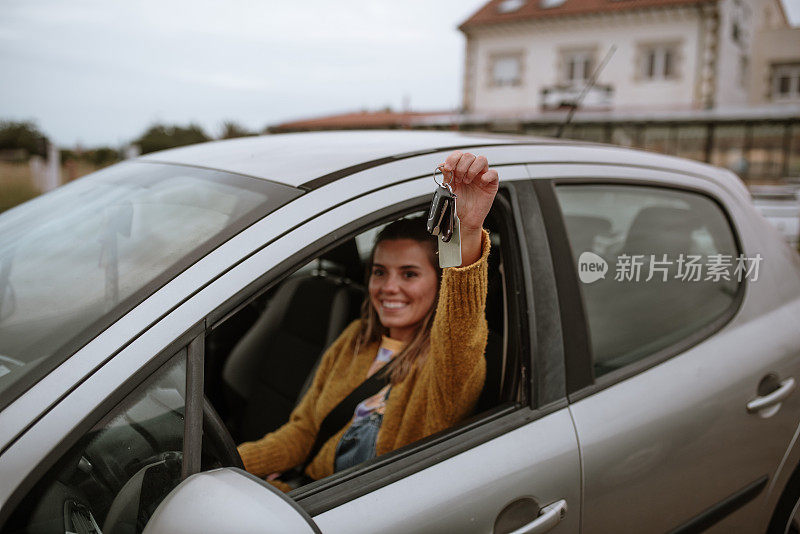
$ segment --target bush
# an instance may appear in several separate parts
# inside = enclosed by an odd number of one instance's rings
[[[141,136],[132,142],[140,147],[142,154],[153,152],[170,148],[189,145],[202,142],[209,141],[210,139],[199,125],[191,124],[187,127],[183,127],[174,125],[169,126],[157,124],[152,126]]]
[[[227,121],[223,123],[221,139],[227,139],[258,135],[254,132],[250,131],[244,127],[235,122],[231,121]]]
[[[41,133],[33,122],[26,121],[22,122],[8,121],[0,121],[0,150],[13,150],[22,149],[26,151],[28,156],[35,155],[46,156],[46,137]]]
[[[118,150],[108,147],[101,147],[96,149],[86,152],[84,156],[87,161],[97,167],[104,167],[122,160],[122,156]]]

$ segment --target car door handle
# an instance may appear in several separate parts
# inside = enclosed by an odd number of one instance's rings
[[[794,391],[796,384],[794,378],[790,377],[780,383],[779,387],[772,392],[766,395],[757,397],[746,404],[748,413],[754,413],[777,404],[784,400]]]
[[[564,517],[567,511],[567,502],[563,499],[542,508],[537,518],[531,522],[509,533],[510,534],[540,534],[549,531],[559,523]]]

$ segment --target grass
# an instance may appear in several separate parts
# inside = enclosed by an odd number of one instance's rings
[[[39,195],[40,191],[34,186],[32,174],[28,163],[22,163],[0,162],[0,212],[4,211]],[[77,163],[73,162],[70,167],[62,166],[61,171],[62,181],[66,182],[94,171],[95,167],[82,161]]]
[[[4,211],[16,205],[36,197],[40,192],[34,187],[29,165],[26,163],[16,163],[0,162],[0,212]]]

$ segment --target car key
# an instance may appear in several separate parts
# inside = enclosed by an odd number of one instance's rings
[[[447,226],[447,239],[442,235],[438,242],[438,254],[440,267],[458,267],[462,264],[460,229],[460,221],[457,215],[457,198],[454,194],[451,206],[448,210],[451,213],[445,215],[449,222]]]
[[[453,226],[453,221],[457,198],[448,184],[447,186],[450,197],[444,209],[444,212],[442,216],[442,222],[440,227],[439,236],[442,242],[449,242],[452,236]]]
[[[457,196],[453,192],[449,182],[439,183],[436,179],[436,171],[434,171],[434,180],[438,186],[434,194],[429,210],[427,225],[427,230],[433,235],[438,237],[439,261],[441,267],[449,267],[461,265],[460,221],[457,216]],[[441,170],[443,166],[439,166],[436,170]]]
[[[442,236],[448,233],[450,221],[451,206],[454,201],[453,195],[447,187],[439,185],[434,193],[429,210],[427,222],[427,228],[428,232],[435,236]]]

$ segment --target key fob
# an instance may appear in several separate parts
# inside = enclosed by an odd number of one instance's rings
[[[438,257],[440,267],[444,268],[449,267],[456,267],[460,266],[462,262],[461,249],[460,222],[456,214],[453,219],[452,232],[452,238],[444,243],[442,239],[438,240]]]
[[[453,203],[453,195],[446,187],[438,186],[434,193],[429,210],[427,222],[427,231],[433,235],[438,236],[442,234],[443,226],[447,226],[449,222],[448,215],[448,209]]]

